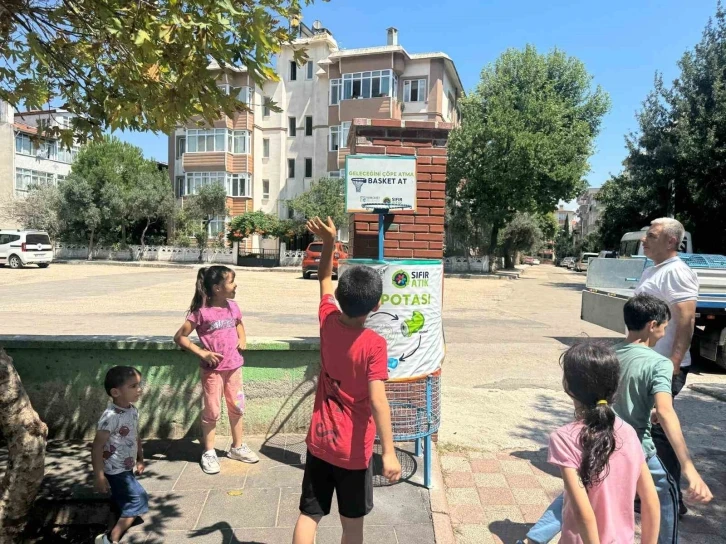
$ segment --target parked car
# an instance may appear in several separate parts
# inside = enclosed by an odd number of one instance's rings
[[[535,265],[540,265],[541,263],[539,259],[537,258],[533,258],[532,263],[530,264]]]
[[[53,248],[48,234],[44,231],[30,230],[26,231],[18,230],[0,230],[0,265],[7,265],[13,269],[18,269],[29,264],[35,264],[42,268],[47,268],[53,260]]]
[[[522,264],[533,265],[534,263],[534,258],[528,256],[523,258]]]
[[[579,272],[585,272],[588,270],[589,262],[592,258],[597,258],[599,253],[591,253],[587,252],[582,254],[580,258],[577,262],[575,266],[575,270]]]
[[[598,257],[601,258],[618,258],[618,253],[617,251],[609,250],[604,250],[599,253]]]
[[[565,257],[559,261],[559,266],[562,267],[567,268],[569,264],[569,263],[573,261],[573,257]]]
[[[303,277],[307,279],[314,273],[318,272],[319,263],[323,245],[321,241],[315,241],[308,245],[302,264],[302,269]],[[349,257],[349,247],[341,242],[336,242],[333,257],[333,275],[337,277],[339,259],[345,259]]]

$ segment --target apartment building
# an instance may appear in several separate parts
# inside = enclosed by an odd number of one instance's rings
[[[71,113],[58,109],[53,109],[16,113],[9,104],[0,101],[0,199],[22,198],[32,186],[44,184],[56,185],[70,173],[71,164],[78,150],[77,146],[68,151],[57,139],[44,137],[36,138],[48,126],[70,127]],[[2,226],[6,228],[16,228],[20,225],[8,224],[4,221]]]
[[[564,228],[565,224],[569,224],[572,225],[576,215],[577,211],[575,210],[570,210],[566,209],[564,205],[559,205],[558,209],[555,212],[558,222],[559,228]]]
[[[244,69],[224,69],[212,64],[209,69],[216,72],[218,84],[238,96],[249,105],[250,111],[217,121],[210,127],[199,127],[194,120],[180,127],[169,137],[169,171],[178,198],[193,194],[205,183],[222,182],[227,186],[229,211],[232,216],[252,210],[260,210],[286,218],[293,217],[287,201],[308,190],[319,177],[340,177],[349,149],[348,134],[353,118],[459,121],[458,102],[464,91],[453,61],[444,52],[409,54],[398,42],[398,32],[394,27],[387,30],[385,45],[359,49],[341,49],[331,32],[316,21],[311,29],[301,24],[298,38],[278,55],[276,69],[279,79],[256,86]],[[308,59],[302,66],[294,61],[294,51],[305,48]],[[255,239],[249,243],[254,247],[276,247],[277,241]],[[210,228],[210,236],[223,229],[226,218],[218,218]]]
[[[583,237],[587,236],[598,229],[600,216],[602,211],[602,208],[597,199],[600,189],[598,188],[588,188],[578,199],[578,215],[580,219],[581,231]]]

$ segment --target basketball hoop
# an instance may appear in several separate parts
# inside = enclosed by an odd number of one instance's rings
[[[412,206],[407,204],[395,204],[379,202],[377,203],[368,203],[362,204],[363,208],[370,211],[381,214],[388,214],[392,210],[403,210],[412,209]]]

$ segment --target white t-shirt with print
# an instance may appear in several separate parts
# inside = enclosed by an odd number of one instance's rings
[[[649,294],[667,302],[672,313],[675,304],[698,299],[699,281],[696,272],[686,265],[680,258],[676,256],[658,265],[645,269],[635,290],[635,294]],[[660,354],[669,358],[672,354],[676,331],[676,324],[669,324],[663,338],[659,340],[653,349]],[[687,350],[681,363],[681,367],[687,367],[691,365],[691,356]]]
[[[110,403],[99,420],[97,427],[98,431],[109,431],[110,435],[104,447],[103,455],[104,461],[104,470],[106,474],[114,475],[133,470],[136,463],[138,448],[138,411],[134,406],[123,408]]]

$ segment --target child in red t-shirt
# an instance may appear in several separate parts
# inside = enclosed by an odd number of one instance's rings
[[[373,508],[372,467],[371,458],[377,428],[383,451],[383,476],[393,483],[400,478],[401,468],[394,451],[389,405],[386,397],[384,381],[388,379],[386,342],[379,334],[363,326],[367,316],[379,307],[382,293],[382,282],[378,272],[366,267],[353,267],[340,276],[337,291],[332,284],[332,262],[336,228],[329,216],[326,223],[317,217],[307,223],[308,229],[322,239],[323,247],[318,270],[321,298],[319,309],[321,354],[321,369],[311,424],[306,441],[308,449],[300,503],[301,514],[295,527],[293,544],[313,544],[318,524],[322,517],[329,514],[333,495],[335,490],[343,531],[342,543],[358,544],[363,542],[363,519]]]

